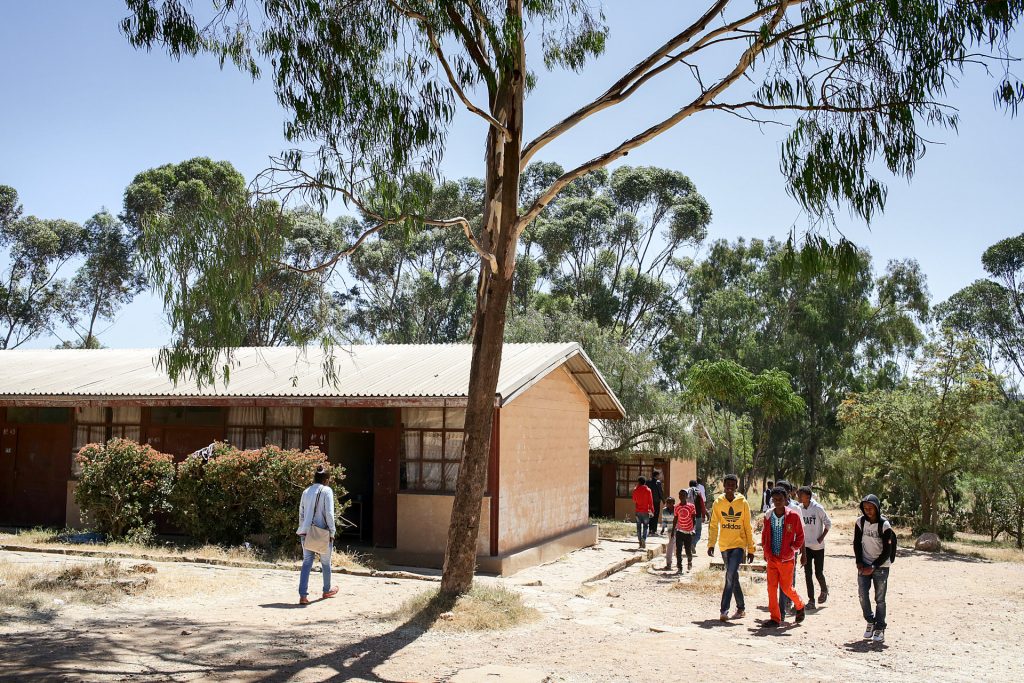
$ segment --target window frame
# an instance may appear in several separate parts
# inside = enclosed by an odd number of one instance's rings
[[[455,492],[455,483],[449,490],[445,473],[447,465],[455,465],[455,480],[457,481],[459,469],[464,458],[466,437],[466,431],[464,426],[460,428],[448,427],[448,408],[442,408],[443,412],[442,427],[407,427],[402,423],[399,460],[399,493],[422,495],[440,495],[453,496]],[[423,454],[424,433],[436,434],[440,435],[441,451],[441,459],[424,459]],[[441,465],[440,488],[427,488],[423,486],[423,467],[425,463]],[[462,435],[460,454],[457,459],[449,456],[447,447],[449,442],[448,434],[458,433]],[[419,456],[415,458],[410,458],[407,449],[407,434],[417,435]],[[418,465],[418,475],[415,483],[409,481],[406,466],[411,463]]]
[[[302,413],[302,408],[298,408],[299,412],[298,424],[273,424],[269,422],[269,416],[272,408],[293,408],[293,406],[257,406],[262,412],[262,425],[231,425],[231,409],[237,406],[229,406],[225,412],[224,421],[224,440],[240,450],[257,450],[271,445],[286,450],[303,450],[305,443],[304,417]],[[281,430],[281,444],[269,444],[267,435],[270,430]],[[286,435],[290,431],[298,434],[299,442],[297,446],[290,448],[286,446]],[[252,448],[247,447],[250,435],[256,435],[256,441],[261,445]],[[241,443],[236,443],[232,436],[233,431],[240,431],[242,436]]]
[[[647,460],[638,457],[634,460],[616,462],[615,479],[615,492],[617,498],[630,498],[640,476],[649,477],[652,470],[658,469],[663,473],[667,471],[668,462],[660,459],[653,459]],[[620,496],[620,490],[625,490],[624,494]],[[622,471],[626,472],[624,477]]]

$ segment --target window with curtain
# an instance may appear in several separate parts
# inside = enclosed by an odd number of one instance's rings
[[[287,449],[299,449],[303,448],[302,429],[302,410],[297,407],[272,407],[268,408],[245,406],[237,406],[228,408],[227,429],[226,441],[239,448],[248,450],[261,448],[266,445],[273,445]]]
[[[400,469],[400,490],[448,493],[454,493],[464,449],[464,431],[465,409],[423,408],[407,408],[402,410],[403,433]]]
[[[123,438],[139,442],[141,437],[141,408],[129,406],[105,407],[90,406],[75,408],[74,413],[75,426],[73,436],[72,470],[75,477],[81,472],[74,460],[74,456],[84,446],[91,443],[104,443],[114,438]]]

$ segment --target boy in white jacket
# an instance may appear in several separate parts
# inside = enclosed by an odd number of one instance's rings
[[[824,508],[812,498],[813,493],[810,486],[802,486],[798,491],[799,506],[798,510],[803,522],[805,543],[800,562],[804,569],[808,599],[807,609],[816,609],[816,604],[814,596],[814,577],[819,581],[820,593],[816,602],[824,604],[828,596],[828,589],[823,569],[825,556],[825,538],[831,529],[831,521]]]

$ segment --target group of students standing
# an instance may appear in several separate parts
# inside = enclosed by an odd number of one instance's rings
[[[713,557],[716,544],[721,552],[725,575],[720,610],[721,621],[745,618],[745,602],[739,579],[739,569],[743,562],[753,563],[756,551],[753,517],[749,503],[738,491],[738,476],[730,474],[723,478],[724,493],[716,498],[708,511],[702,482],[691,480],[689,488],[680,490],[678,504],[672,497],[664,499],[660,473],[655,469],[650,480],[640,476],[633,494],[636,511],[638,540],[644,549],[648,534],[657,535],[655,510],[662,509],[662,522],[671,529],[665,570],[671,570],[673,549],[678,573],[682,573],[682,555],[685,550],[688,572],[692,567],[692,557],[704,522],[708,523],[708,555]],[[808,486],[797,489],[787,481],[769,482],[762,496],[761,542],[766,568],[770,618],[764,625],[769,628],[782,626],[788,614],[797,623],[803,622],[807,609],[813,610],[828,600],[829,591],[824,572],[825,540],[831,528],[831,520]],[[858,575],[858,592],[866,628],[863,637],[877,643],[884,642],[886,623],[886,595],[889,570],[896,553],[896,537],[891,525],[881,514],[881,503],[875,495],[867,495],[860,504],[861,514],[855,524],[853,545]],[[795,588],[797,558],[804,569],[808,600],[804,602]],[[734,598],[737,610],[729,617],[729,609]],[[814,580],[818,581],[819,593],[815,600]]]

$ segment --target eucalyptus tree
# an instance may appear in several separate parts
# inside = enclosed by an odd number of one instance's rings
[[[845,0],[710,0],[686,5],[676,26],[660,22],[629,36],[643,57],[596,97],[566,102],[569,114],[526,141],[526,95],[547,69],[582,71],[603,50],[611,32],[599,7],[586,0],[211,0],[207,11],[195,13],[190,0],[125,0],[131,12],[121,26],[134,46],[165,48],[173,58],[209,51],[257,76],[266,65],[286,115],[285,134],[295,145],[311,145],[308,153],[295,149],[282,154],[269,189],[302,189],[324,204],[339,194],[375,221],[343,254],[393,224],[461,228],[481,259],[474,322],[466,453],[459,473],[441,591],[450,596],[466,591],[471,584],[502,338],[517,260],[517,246],[524,231],[571,182],[616,161],[692,117],[722,112],[754,119],[778,114],[794,124],[782,150],[781,167],[795,198],[817,215],[843,203],[867,220],[885,205],[885,188],[869,171],[877,160],[899,176],[911,176],[926,144],[917,129],[922,122],[954,127],[958,116],[940,101],[968,63],[984,61],[1002,66],[1008,38],[1022,16],[1021,2]],[[425,216],[423,202],[397,202],[402,179],[414,172],[436,172],[444,153],[450,121],[464,108],[487,124],[478,142],[483,158],[484,200],[481,227],[475,234],[465,216]],[[655,79],[673,79],[679,100],[649,114],[654,123],[624,134],[621,142],[593,139],[594,156],[559,175],[526,205],[519,206],[521,171],[555,140],[578,131],[579,124],[626,101]],[[1024,97],[1024,86],[1007,74],[996,87],[998,100],[1012,107]],[[235,267],[252,268],[253,263],[225,258],[211,278],[227,281]],[[210,287],[223,307],[234,305],[223,296],[227,287]]]
[[[80,348],[95,348],[99,346],[97,326],[100,321],[113,321],[118,311],[145,288],[145,279],[139,268],[134,238],[120,221],[104,209],[85,221],[82,253],[83,261],[68,285],[68,305],[60,315],[78,340],[65,345]]]
[[[601,168],[576,181],[574,191],[559,195],[524,233],[522,250],[524,259],[537,259],[533,288],[567,304],[580,315],[609,329],[629,348],[635,350],[656,347],[672,327],[673,321],[680,311],[686,259],[705,238],[711,218],[710,206],[688,177],[679,172],[661,168],[620,166],[610,173]],[[529,277],[529,266],[520,261],[526,272],[518,275]],[[528,300],[537,301],[539,297],[532,291]],[[562,171],[559,165],[550,165],[549,170]]]
[[[982,255],[982,264],[989,275],[989,279],[980,279],[957,292],[937,307],[937,314],[943,322],[960,332],[971,335],[982,343],[989,367],[1002,375],[1004,391],[1016,389],[1024,376],[1024,234],[1001,240],[987,249]]]
[[[0,185],[0,247],[5,267],[0,272],[0,349],[12,349],[49,332],[61,315],[69,306],[68,283],[58,275],[82,251],[85,234],[80,224],[61,219],[42,219],[31,215],[25,216],[16,191],[8,186]]]

